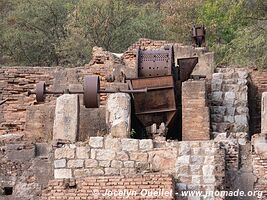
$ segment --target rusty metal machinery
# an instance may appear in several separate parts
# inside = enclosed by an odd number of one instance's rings
[[[193,25],[192,30],[192,37],[194,41],[195,44],[199,47],[201,47],[205,42],[205,38],[206,30],[204,26],[203,25],[199,26],[197,26]]]
[[[36,84],[36,88],[35,91],[28,91],[28,95],[35,94],[37,102],[44,102],[45,100],[45,96],[48,94],[56,95],[69,94],[83,94],[83,98],[84,104],[86,108],[97,108],[99,107],[100,97],[99,93],[113,93],[117,92],[128,93],[145,93],[149,90],[146,88],[144,88],[136,90],[100,90],[100,81],[98,76],[86,76],[84,80],[83,89],[83,91],[76,91],[67,89],[62,91],[52,91],[46,90],[46,85],[44,81],[42,81]]]
[[[191,74],[198,61],[198,57],[183,58],[177,60],[177,67],[175,64],[173,47],[169,46],[159,50],[144,50],[138,49],[137,55],[138,77],[137,79],[131,79],[131,84],[133,89],[136,90],[143,88],[149,88],[148,92],[146,93],[133,94],[134,98],[134,108],[135,114],[144,127],[150,126],[154,123],[159,124],[163,122],[166,124],[169,130],[178,132],[177,128],[177,124],[179,124],[178,129],[181,129],[181,90],[182,82],[192,78]]]

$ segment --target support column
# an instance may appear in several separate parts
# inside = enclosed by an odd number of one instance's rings
[[[77,137],[78,133],[79,121],[79,99],[78,95],[72,94],[65,94],[57,98],[56,103],[55,115],[53,131],[53,140],[66,140],[72,142],[76,142]]]
[[[108,97],[106,108],[106,121],[109,132],[110,135],[114,137],[121,138],[128,138],[130,137],[131,125],[131,99],[129,94],[123,93],[113,93],[115,94],[110,94]]]

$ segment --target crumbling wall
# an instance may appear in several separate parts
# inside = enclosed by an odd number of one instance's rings
[[[143,175],[139,175],[133,176],[129,175],[121,176],[93,176],[84,178],[80,178],[68,180],[54,180],[50,181],[47,189],[43,191],[41,200],[58,199],[64,199],[68,200],[75,199],[141,199],[159,199],[174,200],[174,181],[172,175],[156,174],[145,174]]]
[[[154,143],[149,139],[144,140],[95,137],[90,137],[89,144],[83,143],[69,144],[55,150],[55,157],[54,166],[55,168],[54,175],[56,179],[69,178],[76,178],[100,175],[121,175],[149,173],[160,173],[173,175],[177,183],[177,190],[196,190],[213,191],[218,190],[223,186],[224,172],[224,151],[217,146],[213,141],[199,142],[164,142]]]
[[[119,63],[118,59],[113,54],[106,52],[101,48],[93,48],[93,58],[89,64],[84,67],[71,68],[55,67],[6,67],[0,68],[0,99],[8,99],[5,104],[1,105],[0,116],[0,134],[11,132],[30,131],[32,127],[36,127],[39,132],[36,137],[45,133],[45,135],[52,135],[49,131],[44,129],[39,123],[43,123],[41,119],[43,116],[52,117],[50,111],[54,109],[55,103],[56,95],[47,95],[46,97],[45,104],[41,103],[39,107],[36,104],[35,95],[28,96],[27,93],[30,90],[34,90],[37,82],[45,81],[47,86],[47,90],[58,91],[62,91],[63,89],[70,88],[82,89],[83,80],[86,75],[99,75],[101,80],[101,89],[109,87],[110,83],[107,83],[106,78],[107,75],[112,73],[114,64]],[[100,96],[101,105],[104,105],[106,100],[106,94]],[[26,120],[37,117],[37,121]],[[88,115],[84,112],[82,112],[83,115]],[[80,98],[81,105],[83,100]],[[50,126],[50,122],[46,123]]]
[[[42,189],[45,188],[49,180],[53,178],[52,161],[51,159],[53,158],[50,153],[50,148],[48,144],[43,144],[39,143],[34,145],[28,143],[23,142],[19,143],[13,144],[8,144],[0,147],[0,199],[7,200],[35,200],[39,199]]]

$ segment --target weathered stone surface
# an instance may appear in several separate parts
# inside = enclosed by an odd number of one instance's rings
[[[8,144],[7,146],[7,150],[6,155],[9,160],[15,160],[26,161],[31,159],[35,157],[35,147],[34,145],[24,144]]]
[[[72,174],[71,169],[55,169],[54,172],[54,178],[57,179],[72,178]]]
[[[61,148],[57,148],[55,151],[55,159],[70,158],[74,158],[75,156],[75,149],[74,149],[67,147],[63,147]]]
[[[140,150],[149,150],[153,149],[153,141],[150,139],[143,139],[139,141],[139,146]]]
[[[79,124],[79,100],[78,95],[70,94],[65,94],[59,97],[58,97],[56,102],[55,117],[53,131],[53,140],[61,139],[64,140],[68,140],[72,142],[75,142],[77,138]]]
[[[91,147],[96,148],[102,148],[103,146],[103,141],[104,141],[103,137],[90,137],[89,144]]]
[[[266,133],[261,133],[263,134],[257,134],[253,135],[252,139],[252,143],[254,147],[254,149],[256,153],[265,157],[267,157],[267,142],[266,137],[267,139]]]
[[[129,155],[124,151],[119,151],[121,152],[116,152],[116,159],[119,160],[126,161],[124,160],[129,160]]]
[[[261,107],[261,133],[267,133],[267,92],[265,92],[262,94]]]
[[[138,145],[139,147],[138,142],[138,140],[134,139],[123,139],[121,140],[122,146],[122,150],[129,151],[137,151],[138,149]]]
[[[62,168],[66,167],[66,159],[62,159],[58,160],[55,160],[54,163],[54,167],[57,168]]]
[[[134,166],[134,161],[124,161],[123,165],[124,163],[124,167],[129,168],[133,168]]]
[[[77,160],[69,160],[67,164],[68,168],[83,168],[84,164],[84,160],[79,159],[81,160],[75,159]]]
[[[96,151],[96,159],[101,160],[111,160],[115,159],[115,157],[116,155],[114,150],[113,150],[100,149]]]
[[[76,157],[82,159],[84,159],[89,158],[89,154],[90,148],[88,147],[83,146],[81,147],[77,147],[76,150]]]
[[[129,94],[123,93],[113,93],[115,94],[110,94],[107,101],[106,112],[106,123],[107,123],[110,134],[114,137],[123,138],[128,138],[130,137],[131,119],[130,121],[131,111],[131,99]]]
[[[98,161],[94,159],[86,159],[85,162],[85,167],[88,168],[93,168],[98,166]]]
[[[110,167],[110,165],[111,161],[99,161],[99,166],[102,167]]]
[[[147,153],[135,152],[133,153],[131,153],[130,156],[130,160],[143,162],[147,162],[148,158],[148,154]]]
[[[120,172],[119,168],[105,168],[105,175],[116,175],[120,174]]]
[[[111,163],[111,167],[114,168],[118,169],[122,168],[123,164],[123,162],[121,161],[116,160],[112,160]]]
[[[116,138],[107,137],[106,139],[105,137],[105,148],[108,149],[112,149],[118,151],[122,150],[121,149],[121,144],[120,139]]]

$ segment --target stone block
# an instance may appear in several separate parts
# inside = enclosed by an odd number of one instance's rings
[[[96,168],[93,168],[92,171],[92,175],[104,175],[105,174],[104,170],[99,168],[100,169]]]
[[[190,147],[190,143],[188,142],[180,142],[179,144],[178,155],[190,155],[191,148]]]
[[[124,167],[129,168],[133,168],[134,166],[134,161],[124,161],[123,165],[124,163]]]
[[[70,94],[65,94],[59,97],[58,97],[56,102],[55,117],[53,129],[53,140],[61,139],[62,140],[67,140],[71,142],[76,142],[78,132],[79,122],[79,100],[78,95]]]
[[[203,165],[202,169],[203,175],[204,176],[210,176],[214,175],[215,166],[213,165]]]
[[[78,159],[74,160],[69,160],[67,164],[68,168],[83,168],[84,164],[84,160]]]
[[[116,155],[115,151],[114,150],[100,149],[96,151],[96,159],[99,160],[114,160]]]
[[[99,161],[99,165],[100,167],[104,167],[107,168],[105,167],[110,167],[111,161]]]
[[[35,144],[36,148],[36,156],[41,157],[48,157],[51,150],[51,146],[47,143],[37,143]]]
[[[52,140],[53,131],[53,127],[55,111],[55,105],[51,105],[43,104],[44,105],[40,105],[28,106],[26,111],[25,130],[25,136],[28,138],[35,139],[39,139],[37,140],[43,139],[44,141],[48,141]]]
[[[119,151],[121,152],[116,152],[116,159],[118,160],[125,161],[129,160],[129,155],[124,151]]]
[[[147,162],[148,158],[148,154],[146,153],[137,152],[133,153],[130,153],[130,160],[143,162]]]
[[[119,175],[120,173],[120,172],[119,168],[105,168],[105,175]]]
[[[86,108],[83,106],[81,106],[80,109],[80,113],[79,132],[79,137],[78,135],[79,141],[84,141],[88,139],[90,137],[107,134],[106,117],[106,109],[103,105],[103,107],[95,108]],[[91,121],[90,122],[90,123],[87,122]]]
[[[137,151],[138,149],[139,144],[137,143],[139,143],[137,139],[123,139],[121,140],[122,146],[122,150],[127,151]]]
[[[66,159],[61,159],[59,160],[54,160],[54,167],[57,168],[65,168],[66,166]]]
[[[8,144],[7,147],[6,155],[9,161],[10,160],[15,161],[15,160],[24,161],[30,160],[35,157],[35,146],[31,144]]]
[[[115,93],[109,95],[107,100],[106,109],[106,123],[107,123],[110,134],[114,137],[121,138],[128,138],[130,137],[131,125],[131,118],[130,120],[131,114],[131,99],[129,94],[123,93]]]
[[[72,160],[75,156],[75,149],[74,149],[67,147],[63,147],[61,148],[57,148],[55,151],[55,159],[70,158],[72,158]]]
[[[71,169],[55,169],[54,172],[54,178],[57,179],[61,179],[72,178],[72,173]]]
[[[93,168],[98,166],[98,161],[94,159],[86,159],[85,162],[85,167],[88,168]]]
[[[114,168],[118,169],[122,168],[123,164],[123,162],[121,161],[116,160],[112,160],[111,163],[111,167]]]
[[[117,151],[121,151],[121,142],[119,138],[106,137],[105,140],[105,149],[112,149]]]
[[[189,164],[190,162],[190,156],[189,155],[185,155],[183,156],[179,156],[176,161],[176,165],[181,164]]]
[[[263,92],[265,93],[262,93],[261,106],[261,133],[267,133],[267,92]]]
[[[104,138],[102,137],[90,137],[89,144],[92,148],[102,148],[104,143],[102,142],[104,142]]]
[[[89,154],[90,148],[85,146],[80,146],[82,147],[77,147],[76,150],[76,157],[81,159],[85,159],[89,158]]]
[[[139,141],[139,146],[140,150],[149,150],[153,149],[153,141],[150,139],[143,139]]]

